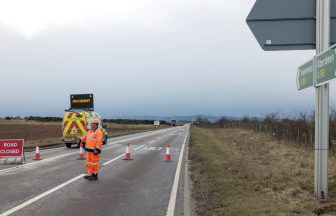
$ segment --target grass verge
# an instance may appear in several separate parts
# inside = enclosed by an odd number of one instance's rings
[[[190,173],[193,186],[192,197],[194,204],[194,214],[199,216],[248,215],[336,215],[336,205],[334,198],[325,203],[318,203],[313,196],[314,186],[314,155],[313,150],[299,148],[292,144],[274,140],[270,136],[239,129],[205,129],[193,127],[191,131],[189,160],[191,160]],[[336,174],[335,157],[331,156],[329,163],[330,198],[336,197]]]

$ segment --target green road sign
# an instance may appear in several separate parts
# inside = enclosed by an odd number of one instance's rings
[[[321,85],[331,80],[336,78],[336,48],[335,46],[322,53],[316,57],[316,65],[317,69],[316,74],[316,86]]]
[[[314,59],[312,59],[298,68],[297,75],[297,86],[298,90],[301,90],[306,88],[311,87],[314,85]]]

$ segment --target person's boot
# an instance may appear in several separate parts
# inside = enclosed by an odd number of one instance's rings
[[[87,179],[92,180],[98,180],[98,175],[97,174],[93,174]]]
[[[86,174],[84,177],[84,179],[88,179],[93,175],[91,174]]]

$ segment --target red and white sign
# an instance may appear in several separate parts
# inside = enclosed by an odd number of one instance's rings
[[[22,139],[7,139],[9,140],[0,139],[0,157],[21,157],[23,154],[24,140]]]

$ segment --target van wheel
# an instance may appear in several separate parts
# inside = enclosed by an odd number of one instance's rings
[[[107,143],[108,137],[106,134],[104,141],[103,142],[104,145]]]
[[[66,147],[69,148],[71,148],[72,144],[68,143],[66,143]]]

